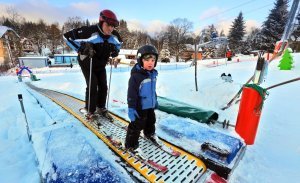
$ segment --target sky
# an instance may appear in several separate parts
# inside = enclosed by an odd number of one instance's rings
[[[85,173],[99,168],[102,170],[93,174],[94,178],[100,174],[112,173],[127,183],[130,178],[121,166],[115,162],[117,158],[106,145],[71,115],[50,100],[34,92],[29,93],[24,83],[18,83],[13,71],[9,76],[0,76],[0,100],[2,104],[0,108],[0,182],[39,182],[38,169],[44,176],[48,171],[51,175],[51,162],[55,163],[61,176],[66,175],[70,179],[75,177],[74,171]],[[230,183],[274,183],[289,182],[289,180],[299,180],[300,161],[299,157],[300,151],[299,117],[300,88],[299,81],[271,89],[263,107],[254,145],[249,145],[243,157],[234,170],[230,178]],[[220,122],[227,118],[231,124],[236,124],[240,104],[236,104],[224,111],[219,108],[224,106],[253,73],[256,65],[257,57],[249,56],[239,56],[226,63],[224,59],[215,60],[215,59],[199,61],[197,78],[200,91],[195,91],[194,78],[194,67],[188,67],[181,69],[162,70],[163,67],[172,67],[175,63],[173,58],[170,64],[158,63],[157,68],[159,74],[157,80],[157,91],[158,95],[200,107],[218,112]],[[233,127],[225,130],[216,125],[209,126],[187,118],[182,118],[156,110],[157,124],[157,135],[171,142],[176,143],[189,150],[197,149],[197,138],[204,126],[218,132],[238,137]],[[85,91],[85,82],[79,67],[76,65],[72,68],[51,68],[31,69],[41,81],[31,82],[35,86],[59,91],[83,99]],[[131,69],[123,69],[129,66],[118,66],[117,70],[113,68],[110,92],[110,103],[109,110],[127,119],[126,91]],[[267,77],[261,86],[265,88],[274,84],[298,77],[300,72],[300,53],[293,53],[294,67],[289,71],[283,71],[278,69],[279,58],[270,63]],[[33,145],[27,140],[26,125],[17,96],[22,93],[29,128],[32,134]],[[165,134],[160,126],[166,126],[183,135],[182,138],[174,140],[173,136]],[[234,82],[226,82],[220,78],[221,73],[231,74]],[[178,64],[190,66],[191,62]],[[38,168],[35,163],[36,158],[40,163]],[[30,78],[23,78],[26,82]],[[114,104],[113,100],[119,101]],[[239,57],[240,62],[236,62]],[[111,67],[107,67],[108,72]]]
[[[265,21],[270,11],[274,6],[275,0],[266,0],[262,1],[258,0],[215,0],[197,1],[189,0],[181,1],[167,0],[163,1],[157,0],[148,1],[128,0],[127,1],[105,0],[98,1],[90,0],[85,1],[71,0],[1,0],[0,5],[0,15],[5,15],[7,7],[14,7],[20,15],[24,17],[28,20],[36,21],[39,19],[43,19],[49,23],[58,22],[62,25],[66,21],[68,17],[79,16],[84,19],[88,19],[92,22],[97,22],[99,13],[102,9],[109,9],[115,12],[118,18],[126,20],[130,30],[142,30],[153,34],[160,31],[173,20],[177,18],[186,18],[193,23],[193,30],[196,34],[209,25],[214,24],[217,28],[219,32],[223,29],[227,33],[234,19],[238,16],[239,12],[243,11],[247,32],[253,27],[260,27],[263,21]]]

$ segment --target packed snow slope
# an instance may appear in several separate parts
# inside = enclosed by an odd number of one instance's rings
[[[109,149],[90,132],[71,116],[54,105],[42,95],[38,97],[48,105],[41,109],[35,100],[22,83],[17,83],[17,76],[0,77],[1,94],[0,98],[1,104],[0,135],[1,146],[0,151],[0,182],[38,182],[39,178],[38,169],[45,176],[47,172],[55,170],[52,163],[56,161],[55,167],[65,161],[64,168],[75,166],[70,172],[70,176],[77,173],[72,172],[81,165],[80,169],[99,161],[107,172],[111,172],[112,177],[111,181],[121,181],[128,182],[131,177],[115,162],[116,158]],[[265,102],[257,133],[255,144],[247,147],[246,153],[230,178],[230,182],[287,182],[291,180],[299,180],[300,160],[300,135],[299,131],[300,127],[299,119],[300,111],[299,105],[300,101],[300,86],[299,81],[271,89]],[[239,56],[240,62],[236,62],[236,57],[225,65],[224,60],[218,60],[218,66],[212,63],[217,60],[203,61],[198,61],[197,76],[198,92],[195,88],[194,67],[188,67],[190,63],[180,63],[158,64],[157,68],[159,72],[157,86],[158,95],[176,100],[218,112],[220,120],[229,119],[232,124],[236,122],[239,104],[235,104],[224,112],[220,108],[224,106],[253,74],[256,65],[255,58]],[[65,69],[54,69],[45,68],[32,70],[42,80],[32,83],[39,87],[46,88],[70,94],[83,100],[85,91],[85,80],[78,67]],[[110,89],[109,110],[115,112],[127,118],[126,98],[128,81],[131,69],[125,66],[112,69],[112,76]],[[294,78],[300,77],[300,53],[294,54],[294,68],[289,71],[282,71],[277,67],[279,59],[273,61],[270,65],[266,81],[260,86],[265,87]],[[33,147],[28,140],[26,132],[26,124],[17,97],[18,92],[23,94],[29,126],[34,140]],[[194,127],[205,125],[185,118],[184,123],[174,124],[168,128],[176,130],[190,125]],[[157,111],[157,124],[166,120],[179,120],[176,116]],[[226,133],[238,138],[233,128],[225,130],[216,125],[211,127],[222,133]],[[222,73],[232,74],[233,83],[226,82],[220,78]],[[101,172],[97,172],[88,180],[101,177]],[[35,151],[40,164],[35,166]],[[52,180],[60,176],[52,173]],[[110,67],[107,67],[109,80]],[[89,168],[86,175],[94,169]],[[82,162],[75,162],[83,158]],[[28,81],[25,77],[24,81]]]

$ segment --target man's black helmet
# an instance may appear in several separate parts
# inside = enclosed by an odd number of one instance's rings
[[[142,60],[143,56],[148,55],[146,54],[151,54],[156,56],[156,58],[154,66],[155,68],[157,63],[158,57],[158,52],[156,48],[152,45],[145,45],[141,47],[140,47],[137,52],[137,61],[139,64],[139,65],[143,66],[143,64]]]

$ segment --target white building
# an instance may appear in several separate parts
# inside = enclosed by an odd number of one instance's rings
[[[31,68],[40,68],[45,67],[49,64],[47,64],[48,57],[44,56],[45,57],[41,57],[35,56],[37,57],[18,57],[19,62],[19,66],[25,66]]]
[[[120,49],[120,50],[119,54],[117,58],[118,59],[120,63],[124,64],[133,65],[137,62],[136,61],[137,50],[125,49]]]

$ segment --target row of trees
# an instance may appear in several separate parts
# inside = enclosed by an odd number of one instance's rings
[[[277,0],[274,4],[274,8],[270,12],[266,20],[263,24],[261,28],[252,28],[251,32],[246,36],[245,27],[245,23],[243,19],[242,11],[238,16],[234,21],[228,36],[229,41],[229,45],[235,52],[239,53],[248,50],[266,50],[273,51],[276,41],[279,41],[282,37],[288,17],[288,1],[284,0]],[[292,33],[289,41],[291,46],[295,49],[299,49],[299,42],[298,38],[300,38],[300,24],[299,26],[300,18],[300,13],[296,19],[298,23]]]
[[[261,28],[254,28],[247,36],[245,30],[245,23],[242,11],[234,20],[227,36],[229,40],[229,46],[234,52],[238,53],[257,49],[272,50],[276,41],[280,40],[283,33],[288,13],[287,9],[288,5],[286,0],[276,0],[274,6],[266,20],[263,24]],[[125,20],[120,20],[120,25],[118,29],[124,41],[123,48],[130,49],[135,49],[144,44],[150,43],[156,46],[158,50],[165,49],[169,49],[171,55],[175,56],[178,62],[181,51],[186,49],[185,44],[194,44],[199,43],[201,37],[192,33],[193,23],[185,18],[177,18],[170,22],[165,31],[159,32],[152,37],[151,38],[147,32],[139,31],[129,31],[127,23]],[[71,17],[61,26],[57,23],[47,24],[42,20],[35,22],[28,21],[21,17],[13,8],[7,9],[8,16],[0,18],[0,24],[13,28],[20,36],[31,40],[33,44],[37,46],[37,51],[41,52],[42,47],[47,47],[55,51],[63,45],[62,34],[71,29],[92,24],[87,20],[83,20],[79,17]],[[204,42],[211,40],[212,36],[225,36],[223,29],[219,33],[213,24],[203,30],[204,33],[201,38]],[[300,29],[299,25],[292,35],[292,37],[297,40],[300,36]],[[168,48],[165,47],[167,42]]]

